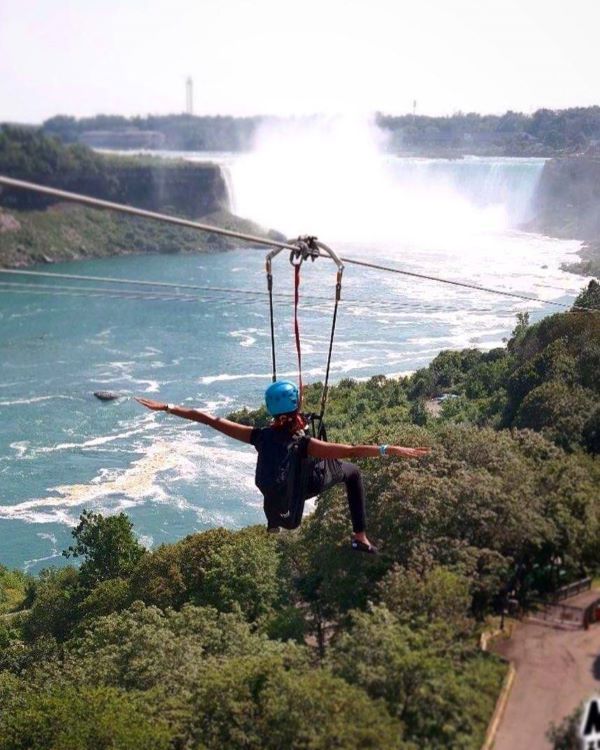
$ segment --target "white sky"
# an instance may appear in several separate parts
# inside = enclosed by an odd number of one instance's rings
[[[181,112],[185,106],[185,76],[193,76],[196,114],[287,114],[364,112],[378,110],[393,114],[406,113],[417,98],[419,114],[449,114],[459,110],[499,113],[511,109],[529,112],[541,107],[557,108],[600,104],[600,0],[313,0],[0,0],[0,120],[36,122],[58,113],[86,116],[101,113],[136,114]]]

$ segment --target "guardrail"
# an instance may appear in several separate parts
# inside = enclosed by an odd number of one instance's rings
[[[578,607],[559,603],[554,604],[543,602],[537,602],[539,608],[530,612],[526,615],[526,619],[535,620],[551,621],[580,628],[585,626],[585,614],[586,610],[582,607]]]
[[[550,602],[558,602],[576,595],[584,591],[591,590],[592,584],[592,579],[588,577],[566,585],[560,588],[550,596]]]
[[[588,628],[590,624],[598,621],[598,607],[600,603],[600,598],[585,606],[578,606],[571,604],[561,603],[566,599],[573,597],[592,588],[592,579],[588,577],[562,587],[550,595],[547,599],[535,601],[536,610],[528,612],[525,618],[529,619],[555,622],[563,625]]]

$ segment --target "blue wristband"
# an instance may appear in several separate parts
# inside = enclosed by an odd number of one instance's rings
[[[388,446],[387,444],[382,444],[379,448],[380,454],[382,457],[386,455]]]

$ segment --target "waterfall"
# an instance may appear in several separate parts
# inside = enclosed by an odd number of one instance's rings
[[[481,158],[475,157],[453,160],[396,157],[387,152],[386,135],[370,121],[341,118],[316,118],[308,122],[267,123],[258,131],[253,150],[229,163],[236,213],[290,234],[313,233],[332,241],[383,242],[400,240],[412,244],[451,242],[482,233],[511,231],[530,218],[532,198],[543,167],[542,159]]]
[[[218,165],[224,182],[226,191],[227,207],[228,210],[233,213],[238,213],[237,206],[235,188],[230,162],[228,161],[220,161]]]

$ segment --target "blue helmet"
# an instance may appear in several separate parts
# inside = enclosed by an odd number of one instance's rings
[[[273,416],[290,413],[298,410],[300,403],[300,396],[298,388],[292,381],[275,381],[266,389],[265,396],[266,407],[269,413]]]

